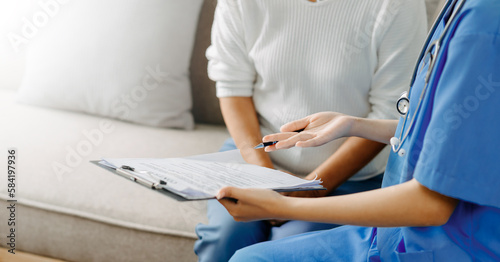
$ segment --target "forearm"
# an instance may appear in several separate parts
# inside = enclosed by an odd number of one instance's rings
[[[327,188],[327,190],[321,194],[326,195],[335,189],[355,174],[371,161],[386,145],[365,139],[356,137],[350,137],[337,150],[337,151],[311,173],[307,178],[312,180],[316,174],[323,180],[323,186]]]
[[[284,198],[273,208],[274,216],[279,218],[354,225],[384,227],[413,226],[437,226],[446,223],[453,212],[458,201],[452,198],[447,197],[426,188],[414,179],[408,182],[394,186],[371,191],[348,195],[320,198]]]
[[[364,138],[370,140],[375,141],[386,144],[389,144],[390,140],[394,135],[398,124],[398,120],[384,120],[378,119],[356,118],[352,118],[352,125],[350,130],[349,135]]]
[[[246,162],[270,168],[274,168],[269,156],[263,149],[256,150],[252,148],[263,141],[255,108],[251,97],[226,97],[224,98],[220,98],[220,104],[223,117],[227,127],[230,133]]]

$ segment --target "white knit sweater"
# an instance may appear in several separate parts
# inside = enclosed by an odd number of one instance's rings
[[[372,118],[396,118],[395,102],[401,93],[408,88],[411,74],[427,30],[424,0],[325,0],[315,3],[305,0],[218,0],[212,32],[212,44],[207,51],[209,62],[208,72],[211,79],[217,82],[217,97],[252,96],[258,113],[263,135],[278,132],[281,125],[319,111],[334,111],[356,116]],[[328,158],[346,139],[340,139],[317,148],[296,148],[270,153],[274,164],[298,174],[306,175]],[[389,151],[387,147],[382,153],[350,180],[366,179],[383,172]]]

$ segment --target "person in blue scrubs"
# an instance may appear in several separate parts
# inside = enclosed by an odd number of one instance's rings
[[[278,132],[281,125],[291,120],[324,110],[339,111],[366,117],[396,119],[395,109],[391,104],[407,86],[407,77],[418,54],[419,48],[425,37],[427,24],[424,1],[366,0],[351,1],[323,0],[218,0],[214,21],[211,47],[206,51],[209,62],[209,75],[217,84],[217,90],[224,120],[233,140],[227,140],[222,150],[239,149],[242,156],[248,163],[265,167],[283,169],[308,179],[321,178],[326,190],[302,191],[286,193],[296,197],[316,197],[359,192],[380,188],[389,151],[384,144],[354,137],[327,145],[320,150],[298,149],[286,153],[268,154],[261,149],[252,148],[261,142],[262,134]],[[235,222],[222,205],[214,199],[207,202],[207,223],[199,223],[196,228],[198,239],[195,243],[194,250],[200,262],[225,262],[239,249],[256,243],[278,239],[306,232],[329,229],[339,225],[328,223],[317,223],[305,221],[256,221],[249,223]],[[355,75],[355,82],[350,75]]]
[[[498,120],[500,100],[500,0],[450,0],[431,37],[430,43],[444,35],[439,51],[432,61],[425,58],[419,62],[417,74],[409,95],[409,108],[406,116],[399,121],[362,119],[331,112],[318,113],[284,125],[281,133],[264,137],[264,141],[280,141],[276,145],[266,148],[270,151],[297,146],[301,147],[318,146],[340,137],[357,136],[389,144],[392,139],[393,148],[384,177],[382,189],[348,195],[309,199],[285,197],[270,190],[223,188],[217,197],[237,222],[272,218],[350,224],[330,230],[308,233],[279,240],[256,244],[240,250],[232,257],[232,261],[500,261],[500,171],[498,167],[500,140],[500,124]],[[305,127],[302,133],[291,132]],[[426,76],[430,69],[431,73],[426,85]]]

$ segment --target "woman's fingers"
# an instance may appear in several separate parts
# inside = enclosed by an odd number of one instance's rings
[[[269,146],[265,148],[266,153],[282,149],[287,149],[295,146],[298,147],[313,147],[320,146],[329,142],[330,141],[347,135],[351,127],[354,118],[337,113],[331,112],[320,112],[286,124],[281,127],[281,133],[268,135],[263,138],[263,142],[278,141],[275,145]]]
[[[297,142],[302,141],[307,141],[315,137],[315,135],[308,132],[304,132],[300,133],[295,133],[297,134],[285,140],[281,141],[280,141],[276,144],[275,145],[276,149],[287,149],[296,146]]]
[[[281,133],[269,135],[264,137],[262,141],[279,141],[275,145],[267,146],[265,149],[266,152],[270,152],[283,149],[287,149],[296,146],[297,142],[302,141],[307,141],[315,137],[314,133],[306,132],[297,133],[295,132],[290,132],[286,133]]]
[[[255,201],[254,199],[256,196],[255,191],[260,189],[248,189],[233,187],[225,187],[221,189],[220,189],[216,196],[216,198],[220,201],[229,201],[233,204],[235,204],[240,201],[246,202],[250,202]]]
[[[217,193],[216,198],[228,211],[228,212],[232,213],[232,211],[235,207],[237,204],[237,198],[233,197],[235,196],[234,190],[239,190],[233,187],[224,187]]]
[[[300,130],[305,128],[309,125],[310,121],[309,120],[309,116],[304,118],[290,122],[284,125],[280,128],[280,131],[284,133],[285,132],[293,132],[297,130]]]
[[[224,198],[229,198],[238,199],[237,195],[239,195],[238,190],[242,190],[232,187],[225,187],[221,189],[220,189],[216,196],[217,199],[220,200]]]
[[[285,140],[297,134],[296,132],[287,132],[283,133],[279,133],[267,135],[263,137],[262,141],[265,142],[280,141]]]
[[[289,132],[287,133],[280,133],[268,135],[263,137],[263,142],[279,141],[283,141],[288,139],[294,136],[298,133],[294,132]],[[276,148],[276,145],[271,145],[266,147],[265,146],[265,151],[268,152],[270,152],[278,150],[278,148]]]
[[[298,141],[295,146],[298,147],[316,147],[321,145],[325,143],[319,143],[321,142],[317,139],[309,139],[311,140],[303,141]]]
[[[310,139],[306,140],[296,141],[298,142],[294,145],[297,147],[317,147],[325,144],[330,141],[326,137],[322,136],[315,136]]]
[[[220,190],[217,195],[218,200],[228,211],[232,215],[236,221],[248,221],[271,218],[272,216],[269,208],[273,209],[274,204],[281,196],[277,193],[268,189],[245,189],[230,187],[225,187]]]
[[[265,152],[271,152],[279,150],[274,146],[276,145],[270,145],[272,146],[268,146],[264,148]]]
[[[297,143],[303,141],[301,142],[312,140],[315,136],[315,134],[307,132],[303,132],[301,133],[297,133],[293,136],[285,140],[280,141],[276,144],[274,145],[277,150],[284,149],[288,149],[298,145],[297,144]]]

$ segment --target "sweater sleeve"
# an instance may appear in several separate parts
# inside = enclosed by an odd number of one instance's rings
[[[427,30],[427,23],[426,18],[425,5],[423,0],[390,0],[385,3],[386,5],[377,18],[373,32],[375,34],[372,51],[376,56],[377,64],[372,79],[371,89],[369,93],[369,101],[371,105],[371,111],[368,115],[368,118],[377,119],[388,119],[398,117],[396,106],[396,102],[400,95],[409,88],[411,76],[415,64],[424,41]]]
[[[207,50],[206,55],[209,61],[208,66],[208,74],[211,80],[216,81],[217,97],[226,97],[239,96],[248,97],[253,95],[253,84],[255,77],[255,68],[248,56],[248,49],[245,42],[245,33],[242,18],[242,12],[239,0],[219,0],[216,8],[212,30],[212,41],[211,45]]]

